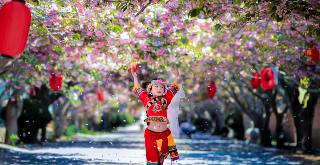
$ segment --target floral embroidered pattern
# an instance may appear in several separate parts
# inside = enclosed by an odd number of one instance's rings
[[[153,109],[153,110],[156,114],[158,112],[159,114],[162,110],[162,105],[158,103],[155,103]]]
[[[155,102],[160,101],[164,107],[165,110],[167,110],[167,100],[164,98],[158,98],[154,97],[156,98],[152,98],[152,100],[148,102],[146,106],[146,110],[148,110]]]

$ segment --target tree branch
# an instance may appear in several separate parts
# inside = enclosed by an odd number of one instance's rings
[[[148,4],[147,4],[134,16],[136,17],[142,13],[152,2],[152,0],[149,0]]]
[[[264,101],[265,100],[269,98],[267,97],[266,97],[259,93],[253,91],[253,88],[248,85],[249,83],[248,82],[246,83],[238,79],[235,80],[238,81],[242,82],[242,85],[247,87],[250,92],[254,95],[258,97],[260,99]]]
[[[320,93],[320,89],[313,89],[307,88],[300,84],[300,82],[298,82],[295,78],[289,77],[279,77],[279,79],[282,78],[282,79],[286,78],[292,80],[294,83],[302,88],[307,90],[308,92],[313,93]]]
[[[17,66],[19,64],[18,59],[12,62],[12,63],[8,65],[4,65],[0,71],[3,71],[1,72],[0,72],[0,76],[8,73],[14,70],[14,66],[16,65]]]
[[[0,58],[0,71],[1,71],[5,68],[6,64],[11,60],[7,58]]]

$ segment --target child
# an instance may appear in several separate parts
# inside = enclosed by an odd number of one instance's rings
[[[131,71],[134,78],[134,86],[132,90],[139,98],[142,101],[147,112],[147,118],[143,121],[148,123],[144,133],[146,152],[147,165],[162,165],[164,161],[167,157],[170,152],[171,161],[179,160],[179,157],[175,143],[170,130],[166,125],[170,123],[167,118],[167,108],[171,102],[171,101],[174,96],[180,89],[179,84],[178,86],[180,75],[176,67],[174,72],[176,79],[168,88],[164,81],[160,79],[153,79],[150,83],[149,81],[142,84],[142,87],[138,82],[137,75]]]

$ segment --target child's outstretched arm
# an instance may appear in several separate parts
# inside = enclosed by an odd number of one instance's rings
[[[139,98],[143,103],[144,105],[144,108],[149,100],[150,101],[147,93],[141,86],[139,83],[137,76],[138,75],[131,70],[132,75],[134,79],[134,86],[132,90]]]
[[[173,81],[177,84],[179,84],[180,76],[180,74],[177,68],[175,66],[175,72],[174,73],[176,77],[177,78]]]
[[[137,74],[132,71],[132,70],[131,68],[131,72],[134,79],[134,85],[135,87],[138,83],[139,85],[138,81]]]

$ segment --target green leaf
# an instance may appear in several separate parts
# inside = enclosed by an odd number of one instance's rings
[[[212,16],[212,21],[214,21],[217,17],[217,16],[216,14],[213,18]]]
[[[204,5],[202,1],[199,6],[199,9],[202,10],[204,9]]]
[[[278,8],[275,6],[273,6],[272,10],[271,10],[273,14],[276,10]]]
[[[77,39],[80,40],[80,34],[76,33],[73,35],[73,39]]]
[[[122,33],[123,31],[123,29],[118,25],[112,25],[112,29],[113,27],[112,31],[113,29],[114,31]]]
[[[277,8],[274,3],[270,3],[269,5],[268,3],[269,13],[269,14],[273,14],[276,10]]]
[[[241,0],[237,0],[237,3],[240,7],[241,3]]]
[[[200,10],[198,13],[198,9],[192,9],[189,13],[189,14],[191,17],[195,17],[199,15],[200,14]]]
[[[320,36],[320,28],[316,28],[318,29],[315,29],[317,35]]]
[[[306,20],[308,20],[310,16],[311,15],[305,15]]]
[[[217,24],[214,26],[217,31],[218,31],[221,26],[220,24]]]
[[[277,22],[281,22],[283,19],[283,17],[279,17],[278,13],[276,16],[276,20]]]
[[[189,25],[191,22],[188,20],[187,19],[184,23],[187,25]]]

